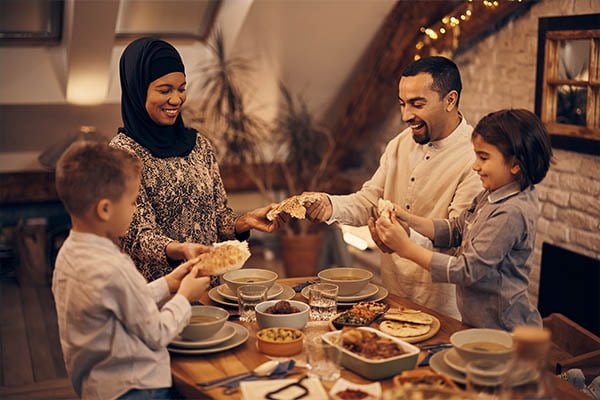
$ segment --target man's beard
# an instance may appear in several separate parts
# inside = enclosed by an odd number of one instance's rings
[[[429,143],[431,140],[430,133],[428,129],[427,129],[423,135],[417,135],[413,134],[412,137],[415,142],[422,145],[425,144]]]

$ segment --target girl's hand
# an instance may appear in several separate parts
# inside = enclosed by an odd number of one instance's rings
[[[389,222],[386,218],[378,218],[375,224],[376,231],[378,236],[387,247],[402,255],[402,250],[405,246],[406,242],[410,242],[406,227],[401,224],[396,218],[394,214],[391,214]]]
[[[373,240],[380,250],[385,253],[392,253],[393,251],[392,249],[385,245],[381,239],[380,238],[376,229],[376,227],[375,218],[371,217],[370,217],[368,221],[368,225],[371,236]]]
[[[180,288],[181,282],[184,278],[190,272],[196,261],[196,259],[194,258],[183,263],[177,267],[165,276],[169,289],[170,293],[175,293]]]

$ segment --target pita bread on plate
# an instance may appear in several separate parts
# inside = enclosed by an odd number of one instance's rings
[[[247,242],[242,242],[234,240],[222,242],[213,244],[213,250],[196,257],[195,265],[199,266],[200,274],[205,275],[221,275],[227,272],[240,269],[251,255]]]
[[[380,323],[379,328],[382,332],[398,337],[410,337],[423,335],[427,333],[431,329],[430,325],[413,324],[411,323],[396,321],[386,320]]]
[[[426,313],[416,310],[410,309],[390,308],[384,316],[385,319],[397,321],[406,322],[417,324],[430,325],[433,323],[433,317]]]
[[[305,206],[315,201],[320,200],[321,196],[320,194],[307,194],[303,195],[299,195],[293,196],[281,202],[267,213],[267,219],[272,222],[281,212],[286,213],[295,218],[300,219],[306,219],[306,210]]]

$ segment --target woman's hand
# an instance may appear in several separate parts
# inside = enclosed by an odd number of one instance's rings
[[[310,192],[306,192],[302,194],[306,194],[308,195],[319,194],[320,197],[319,200],[311,202],[306,208],[307,212],[306,214],[308,219],[312,221],[324,222],[330,219],[332,215],[332,204],[329,198],[325,193]]]
[[[266,216],[269,211],[277,205],[277,203],[274,203],[251,211],[238,218],[235,225],[235,231],[239,233],[254,229],[265,232],[270,233],[274,232],[286,223],[289,217],[287,214],[281,213],[272,221],[269,221]]]
[[[210,283],[210,277],[203,276],[199,276],[199,271],[198,267],[193,267],[189,273],[181,280],[181,284],[177,292],[185,297],[190,301],[198,300],[202,294],[206,291]]]
[[[166,280],[169,288],[170,293],[175,293],[179,288],[184,277],[188,275],[195,263],[197,259],[191,259],[181,264],[170,272],[170,273],[164,276]]]
[[[368,225],[371,236],[373,240],[380,250],[385,253],[392,253],[393,251],[392,249],[385,245],[381,239],[379,237],[378,233],[376,229],[376,225],[375,221],[377,221],[372,217],[370,217],[368,221]]]
[[[191,260],[195,258],[201,254],[209,252],[212,250],[212,246],[208,246],[196,243],[188,242],[181,243],[176,241],[172,241],[167,245],[165,250],[167,257],[173,260]]]

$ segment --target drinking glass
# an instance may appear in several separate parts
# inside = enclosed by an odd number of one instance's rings
[[[307,352],[307,363],[309,367],[308,375],[325,381],[334,381],[341,377],[340,366],[342,353],[338,345],[330,344],[319,336],[308,339],[306,344]]]
[[[492,400],[496,400],[500,398],[500,394],[503,378],[507,369],[507,363],[500,361],[482,359],[469,362],[466,366],[466,384],[467,390],[478,394],[478,399]]]
[[[256,320],[255,306],[260,303],[267,300],[267,295],[268,287],[261,285],[245,285],[238,287],[237,292],[240,318],[238,319],[243,322],[255,322]]]
[[[309,296],[310,316],[311,320],[330,320],[336,315],[337,309],[337,301],[336,301],[339,289],[337,285],[325,283],[320,283],[310,286],[309,291]]]

